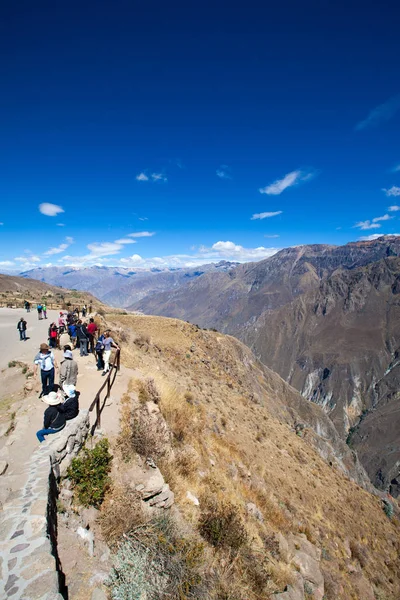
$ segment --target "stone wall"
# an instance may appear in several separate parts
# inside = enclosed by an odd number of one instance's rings
[[[57,552],[57,499],[58,493],[57,480],[66,470],[74,457],[82,446],[89,432],[89,415],[87,410],[81,410],[78,417],[68,422],[65,428],[60,433],[47,437],[47,441],[40,445],[32,455],[30,462],[26,467],[26,483],[16,498],[4,505],[0,523],[0,598],[16,600],[61,600],[66,597],[64,580]]]

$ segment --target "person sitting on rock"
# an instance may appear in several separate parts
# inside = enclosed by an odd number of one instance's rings
[[[42,398],[42,401],[48,405],[44,413],[43,429],[37,431],[36,435],[40,443],[45,442],[45,435],[54,434],[60,431],[65,427],[66,421],[65,414],[60,409],[62,406],[62,395],[53,391]]]
[[[63,391],[66,396],[66,398],[64,402],[60,408],[60,411],[64,413],[66,420],[70,420],[75,418],[79,413],[79,392],[76,391],[76,387],[73,385],[64,384],[62,387]]]

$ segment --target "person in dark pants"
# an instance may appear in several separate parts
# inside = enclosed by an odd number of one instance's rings
[[[39,430],[36,434],[39,441],[41,443],[45,441],[45,435],[54,434],[60,431],[65,427],[66,421],[65,414],[60,409],[62,406],[62,398],[60,394],[53,391],[51,391],[48,395],[44,396],[42,401],[49,405],[48,406],[44,413],[43,429]]]
[[[97,357],[97,370],[99,371],[103,371],[105,366],[104,361],[103,352],[104,354],[104,336],[100,335],[97,341],[95,348],[96,355]]]
[[[98,328],[93,318],[90,318],[89,325],[88,323],[87,329],[89,336],[89,353],[94,353],[94,348],[95,344],[94,343],[96,332]]]
[[[81,321],[78,321],[77,329],[76,334],[77,332],[77,338],[79,343],[80,351],[80,356],[86,356],[88,355],[87,346],[89,338],[89,335],[86,326],[86,324]]]
[[[41,343],[39,352],[34,359],[34,376],[36,376],[38,370],[38,366],[40,366],[41,379],[42,385],[42,390],[40,397],[48,395],[53,389],[54,384],[55,370],[58,366],[53,353],[49,348],[49,346],[45,343]]]
[[[26,341],[26,335],[27,323],[22,316],[20,320],[17,324],[17,328],[19,332],[20,336],[20,341]]]

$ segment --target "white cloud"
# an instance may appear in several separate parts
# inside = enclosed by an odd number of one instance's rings
[[[143,232],[137,232],[128,234],[128,237],[137,238],[147,237],[151,237],[155,235],[155,232],[141,231]]]
[[[375,223],[382,221],[386,221],[391,219],[394,217],[387,215],[389,214],[385,214],[385,215],[378,217],[372,219],[372,222]]]
[[[161,181],[165,182],[167,181],[167,177],[162,173],[152,173],[151,176],[152,180],[155,181]]]
[[[273,195],[277,195],[281,194],[284,190],[295,185],[306,182],[314,177],[316,173],[312,171],[296,170],[286,174],[282,179],[277,180],[271,184],[263,188],[259,188],[259,192],[263,194]]]
[[[62,227],[64,227],[66,225],[62,223],[57,223],[57,226]]]
[[[376,223],[369,221],[371,220],[367,220],[365,221],[361,221],[355,224],[354,227],[359,228],[362,230],[365,230],[379,228],[382,226],[378,223]]]
[[[124,245],[113,242],[97,242],[86,245],[92,254],[87,257],[90,258],[99,257],[103,256],[114,255],[119,253]]]
[[[281,236],[277,234],[272,234],[272,235],[265,234],[264,237],[267,238],[278,238]]]
[[[395,233],[391,234],[372,234],[368,236],[364,236],[359,238],[360,241],[372,241],[377,239],[383,237],[400,236],[400,234],[398,233]]]
[[[60,244],[58,247],[54,247],[49,249],[49,250],[43,253],[48,256],[58,254],[64,252],[73,242],[74,244],[74,240],[72,237],[68,236],[65,239],[65,243]]]
[[[393,206],[389,206],[388,209],[389,212],[395,212],[400,210],[400,206],[396,205],[391,205]]]
[[[0,222],[0,226],[3,226],[5,224],[2,222]]]
[[[4,267],[13,266],[15,265],[15,263],[11,261],[0,261],[0,267]]]
[[[282,214],[283,211],[276,211],[274,212],[266,212],[253,214],[253,215],[251,218],[251,220],[255,220],[259,219],[261,220],[267,218],[269,218]]]
[[[360,122],[354,127],[358,131],[378,126],[381,122],[385,122],[391,119],[396,113],[400,108],[400,95],[396,95],[384,103],[371,110],[367,118]]]
[[[138,220],[143,221],[145,221],[149,219],[146,217],[138,217]]]
[[[396,172],[400,172],[400,164],[399,164],[394,167],[393,168],[391,171],[395,173]]]
[[[224,179],[232,179],[232,174],[231,176],[230,168],[226,165],[222,165],[216,170],[216,174],[219,178]]]
[[[272,255],[278,251],[274,248],[256,247],[258,248],[246,248],[240,245],[238,245],[230,241],[218,241],[209,248],[202,246],[199,249],[199,254],[205,258],[213,259],[217,258],[222,259],[241,262],[252,260],[260,260]]]
[[[116,245],[117,244],[121,244],[123,245],[128,244],[132,244],[137,243],[136,240],[128,238],[120,238],[122,239],[115,240]]]
[[[136,180],[141,181],[148,181],[149,179],[149,177],[143,172],[142,172],[136,176]]]
[[[60,213],[64,213],[65,212],[61,206],[50,203],[41,203],[39,206],[39,211],[44,215],[53,217]]]
[[[382,188],[382,191],[384,191],[387,197],[395,196],[394,197],[400,196],[400,187],[396,186],[392,186],[390,189]]]
[[[144,260],[140,255],[136,254],[135,254],[130,257],[126,258],[123,258],[119,261],[123,264],[127,264],[132,265],[140,264],[139,265],[144,262]]]

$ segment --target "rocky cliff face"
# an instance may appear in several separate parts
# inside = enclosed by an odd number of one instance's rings
[[[336,425],[343,438],[349,436],[349,442],[357,450],[374,484],[398,494],[398,486],[400,451],[400,421],[396,411],[400,378],[400,258],[385,259],[357,269],[339,272],[322,282],[317,289],[305,294],[278,310],[264,313],[243,336],[262,361],[278,372],[306,398],[323,407]]]

